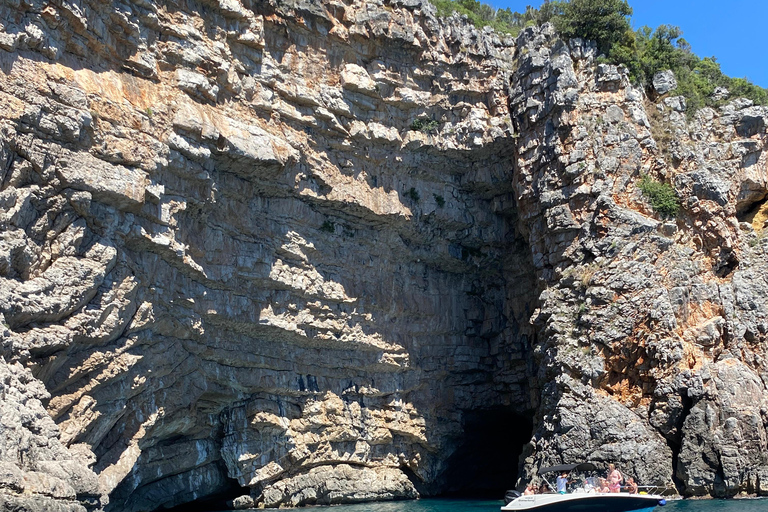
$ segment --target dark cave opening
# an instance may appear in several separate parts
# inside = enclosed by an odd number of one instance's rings
[[[531,439],[533,428],[533,412],[518,412],[502,406],[467,412],[464,416],[464,436],[462,445],[447,461],[447,468],[444,474],[446,495],[461,497],[500,499],[504,496],[505,490],[514,488],[519,475],[519,458],[524,447]]]
[[[753,224],[757,215],[764,214],[768,200],[768,192],[764,191],[757,191],[750,196],[745,198],[737,204],[737,211],[736,211],[738,222],[746,222]],[[762,215],[760,219],[764,218]]]
[[[679,466],[680,464],[679,459],[682,448],[683,432],[685,420],[691,412],[694,404],[693,399],[687,395],[687,392],[680,395],[682,407],[682,411],[678,419],[676,426],[676,436],[672,439],[667,439],[667,443],[672,450],[672,465],[673,469],[672,476],[673,482],[679,494],[684,495],[686,487],[685,482],[681,476],[683,470]]]
[[[226,484],[218,488],[215,493],[199,498],[193,501],[180,504],[174,507],[168,508],[164,507],[158,510],[173,512],[212,512],[232,509],[232,500],[238,497],[249,494],[250,489],[246,487],[241,487],[236,479],[226,478]]]

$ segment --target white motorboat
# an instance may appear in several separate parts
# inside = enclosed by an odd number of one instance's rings
[[[527,511],[578,512],[628,512],[651,511],[657,506],[666,505],[666,500],[661,495],[617,493],[583,493],[558,494],[554,493],[522,496],[517,497],[500,509],[504,511]]]
[[[564,494],[554,493],[549,493],[530,495],[520,495],[516,492],[509,492],[505,498],[505,505],[500,509],[504,511],[566,512],[649,512],[659,506],[664,506],[667,502],[663,496],[656,494],[602,493],[584,489],[578,489],[573,492]],[[539,473],[570,471],[574,470],[585,471],[595,470],[595,466],[587,463],[556,466],[540,469]]]

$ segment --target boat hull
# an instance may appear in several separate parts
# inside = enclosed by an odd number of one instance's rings
[[[500,509],[503,511],[568,512],[641,512],[653,510],[663,498],[655,495],[599,494],[580,494],[558,495],[545,495],[521,496]]]

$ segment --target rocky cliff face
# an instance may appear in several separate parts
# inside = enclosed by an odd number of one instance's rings
[[[642,481],[673,481],[685,495],[732,495],[740,491],[766,493],[766,445],[766,291],[763,234],[768,186],[768,160],[765,154],[767,109],[738,98],[718,111],[707,108],[687,117],[683,97],[655,97],[655,104],[630,85],[624,70],[594,62],[594,50],[580,41],[559,42],[546,30],[526,32],[518,41],[519,65],[511,80],[510,103],[517,130],[515,185],[521,230],[529,241],[537,276],[545,287],[531,321],[540,329],[536,350],[542,394],[535,434],[524,461],[529,477],[541,462],[581,460],[614,461]],[[677,219],[664,221],[653,214],[637,186],[641,175],[671,182],[683,204]],[[661,79],[655,92],[665,91]]]
[[[525,242],[515,235],[512,194],[513,144],[505,87],[515,45],[457,22],[439,23],[426,5],[278,3],[92,4],[7,6],[3,65],[3,277],[0,309],[8,326],[4,340],[6,362],[22,363],[51,395],[42,399],[64,446],[90,446],[98,482],[88,493],[109,495],[114,510],[151,510],[223,493],[250,494],[267,506],[412,497],[449,486],[452,454],[461,462],[464,426],[488,424],[489,410],[530,423],[531,399],[530,315],[535,299],[535,283]],[[8,456],[23,472],[43,471],[35,457]]]
[[[674,482],[687,495],[766,491],[766,296],[762,202],[768,193],[766,110],[738,101],[687,117],[681,98],[652,97],[630,85],[623,69],[595,64],[595,49],[585,42],[559,42],[550,27],[527,29],[516,41],[473,28],[460,19],[437,20],[432,6],[419,0],[339,2],[219,2],[7,2],[0,6],[0,134],[0,311],[3,315],[1,499],[18,508],[150,510],[218,496],[271,506],[405,498],[436,492],[512,485],[520,452],[524,479],[540,464],[581,459],[612,461],[644,482]],[[641,173],[672,181],[684,203],[675,221],[658,220],[636,187]]]

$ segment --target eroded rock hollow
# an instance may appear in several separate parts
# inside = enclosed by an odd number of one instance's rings
[[[762,232],[768,188],[766,109],[735,99],[725,107],[686,115],[684,99],[632,87],[624,69],[597,63],[593,44],[559,40],[550,26],[528,28],[516,39],[477,29],[458,17],[438,20],[431,5],[420,0],[366,1],[28,2],[0,3],[0,310],[1,316],[0,501],[27,509],[149,511],[207,499],[235,499],[236,506],[278,506],[409,498],[445,492],[495,491],[532,477],[538,465],[574,461],[615,462],[645,483],[670,483],[689,495],[768,491],[765,335],[768,289]],[[672,183],[684,204],[678,218],[665,221],[653,212],[636,185],[642,174]]]

